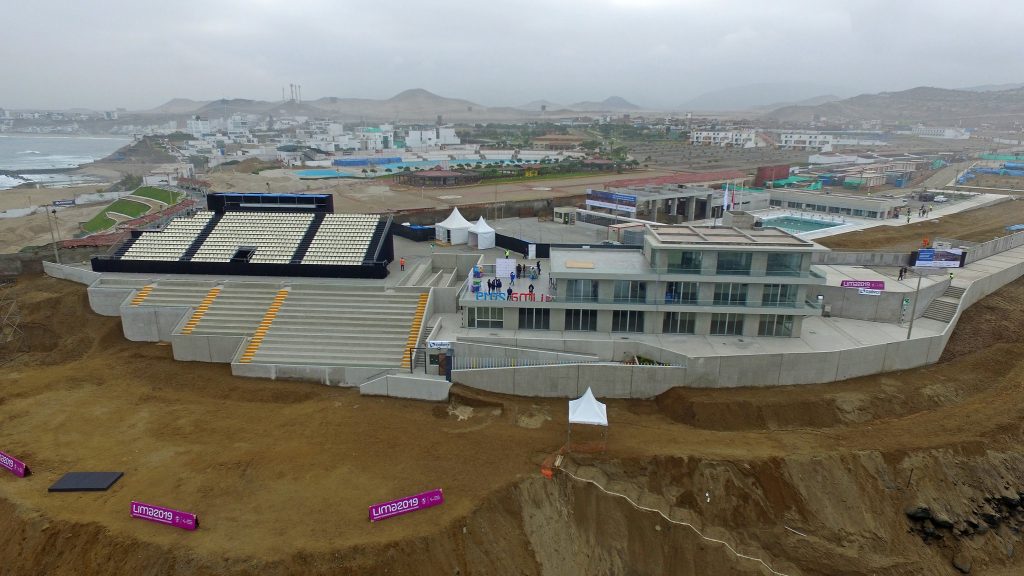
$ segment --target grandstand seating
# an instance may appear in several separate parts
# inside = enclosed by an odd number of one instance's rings
[[[126,260],[156,260],[175,261],[179,260],[213,216],[213,212],[201,211],[189,217],[177,217],[167,224],[163,231],[155,232],[142,232],[140,236],[134,240],[128,248],[119,258]]]
[[[192,257],[191,261],[229,262],[241,246],[253,246],[256,250],[248,261],[254,263],[291,263],[293,255],[315,215],[310,212],[243,212],[227,212]]]
[[[249,261],[255,263],[292,263],[296,255],[300,256],[302,264],[361,265],[381,223],[380,215],[370,214],[324,214],[284,212],[229,212],[214,218],[213,213],[203,211],[191,217],[174,219],[162,232],[145,232],[131,244],[121,258],[132,260],[173,260],[186,259],[199,262],[229,262],[240,247],[250,246],[256,249]],[[315,232],[303,254],[296,254],[301,242],[310,230]],[[319,226],[311,230],[311,223],[322,218]],[[208,224],[214,224],[213,229],[206,230]]]
[[[300,263],[311,264],[356,265],[362,264],[381,219],[379,215],[367,214],[326,214]]]
[[[287,297],[278,302],[271,301],[258,310],[260,317],[272,306],[277,305],[268,321],[264,320],[257,345],[248,347],[238,361],[245,363],[266,363],[295,365],[354,366],[396,368],[400,366],[413,319],[420,299],[420,294],[373,291],[325,284],[292,285]],[[275,294],[268,291],[271,300]]]

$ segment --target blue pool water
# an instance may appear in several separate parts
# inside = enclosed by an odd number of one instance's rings
[[[776,227],[791,233],[796,234],[838,226],[844,224],[841,222],[834,222],[808,219],[786,216],[763,220],[764,227]]]

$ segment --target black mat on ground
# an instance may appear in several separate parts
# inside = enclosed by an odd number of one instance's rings
[[[72,472],[64,475],[47,490],[51,492],[97,491],[104,491],[111,487],[123,474],[123,472]]]

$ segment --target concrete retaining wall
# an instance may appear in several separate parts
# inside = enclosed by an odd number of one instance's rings
[[[122,305],[132,296],[137,292],[137,288],[127,287],[101,287],[94,284],[88,287],[87,291],[90,307],[95,313],[105,316],[121,316]]]
[[[122,329],[126,339],[133,341],[152,342],[168,341],[174,343],[173,337],[175,328],[191,310],[191,307],[179,306],[132,306],[126,301],[120,306],[120,315],[122,323]],[[178,357],[177,352],[174,357]]]
[[[491,344],[487,344],[464,341],[456,341],[454,345],[454,353],[456,358],[471,359],[469,358],[490,359],[497,361],[506,361],[513,359],[524,364],[548,364],[592,362],[599,360],[598,356],[553,351],[549,350],[533,349],[509,347]]]
[[[634,356],[641,356],[660,363],[682,366],[686,366],[689,359],[686,355],[641,342],[621,339],[617,340],[565,339],[558,337],[544,337],[542,332],[537,331],[538,336],[476,336],[460,339],[459,343],[477,343],[524,349],[535,349],[584,355],[602,361],[620,361],[630,359]]]
[[[815,265],[841,265],[845,266],[898,267],[910,265],[910,257],[909,252],[895,252],[891,253],[879,252],[833,251],[817,252],[812,253],[811,263]]]
[[[102,275],[89,269],[52,263],[44,261],[42,264],[44,273],[52,277],[73,281],[87,286],[92,284],[99,279]]]
[[[229,363],[235,358],[246,337],[238,335],[172,334],[169,339],[172,345],[174,360],[185,361],[192,361],[222,363]]]
[[[444,402],[448,400],[451,383],[444,380],[427,378],[405,375],[392,374],[378,378],[360,385],[360,394],[365,395],[384,396],[440,402]]]
[[[237,376],[269,379],[274,380],[295,380],[317,382],[325,385],[347,387],[356,387],[374,379],[379,378],[398,371],[398,369],[386,369],[371,367],[323,366],[252,363],[240,363],[236,361],[231,363],[231,370],[233,375]]]
[[[815,286],[814,293],[824,295],[824,304],[831,307],[831,315],[835,317],[847,318],[887,323],[899,323],[903,297],[913,298],[914,292],[883,292],[880,296],[860,295],[857,289],[834,286]],[[950,283],[946,280],[923,287],[920,291],[920,299],[916,307],[916,317],[921,317],[931,302],[943,294]],[[912,308],[908,309],[908,318]]]
[[[575,398],[583,394],[589,386],[596,396],[607,398],[648,398],[656,396],[673,387],[685,385],[687,369],[678,367],[642,366],[603,363],[599,364],[575,364],[486,369],[457,370],[452,373],[453,382],[492,392],[538,397]]]

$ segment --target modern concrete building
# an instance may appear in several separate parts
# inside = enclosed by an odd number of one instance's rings
[[[772,206],[786,209],[840,215],[845,215],[873,219],[893,218],[895,213],[903,204],[903,200],[894,198],[854,196],[838,194],[830,194],[792,189],[781,189],[772,189],[770,202]]]
[[[634,186],[626,188],[609,188],[605,190],[588,190],[586,203],[589,209],[622,216],[644,218],[653,221],[666,221],[674,223],[723,217],[723,208],[727,203],[730,210],[756,211],[770,208],[768,192],[746,190],[742,191],[730,190],[728,202],[723,198],[727,190],[698,186],[685,187],[668,184],[664,185]]]
[[[807,149],[823,151],[831,151],[833,146],[837,143],[838,138],[834,135],[814,132],[809,132],[805,133],[782,133],[779,137],[779,144],[781,147],[797,149]]]
[[[464,328],[575,332],[799,337],[803,317],[819,314],[814,287],[825,284],[825,277],[811,269],[811,253],[824,248],[775,228],[744,230],[729,227],[647,226],[643,249],[552,249],[546,286],[524,277],[511,287],[506,277],[502,280],[510,292],[465,291],[459,301]]]

